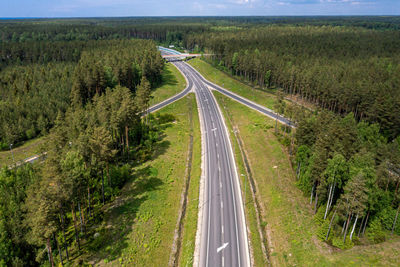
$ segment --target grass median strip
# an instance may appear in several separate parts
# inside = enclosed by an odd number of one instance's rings
[[[179,261],[179,266],[192,266],[195,247],[198,214],[199,196],[199,191],[201,171],[201,140],[200,125],[198,111],[195,104],[193,104],[193,133],[193,152],[191,173],[190,174],[191,178],[187,198],[186,215],[184,219],[181,247],[181,251]],[[193,101],[196,102],[196,101],[193,97]]]
[[[154,88],[151,93],[151,97],[149,105],[151,106],[159,103],[175,95],[184,90],[186,86],[186,82],[180,71],[171,63],[167,63],[164,67],[162,74],[162,81],[161,86]]]
[[[239,131],[245,149],[256,186],[258,197],[261,201],[261,210],[263,230],[268,239],[268,247],[272,266],[336,266],[340,265],[349,266],[398,266],[398,260],[400,256],[400,239],[396,237],[384,243],[370,246],[357,246],[345,251],[333,248],[318,240],[316,236],[316,225],[313,219],[312,208],[308,205],[309,200],[295,185],[295,177],[285,150],[274,135],[274,121],[216,92],[217,101],[227,106],[235,124]],[[251,238],[255,238],[252,233]]]

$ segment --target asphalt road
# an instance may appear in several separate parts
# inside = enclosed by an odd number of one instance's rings
[[[201,213],[199,225],[199,244],[197,250],[199,259],[194,263],[200,266],[250,266],[250,261],[245,219],[239,181],[228,132],[221,112],[211,91],[205,82],[201,79],[196,71],[184,62],[173,62],[186,77],[190,85],[188,89],[193,89],[196,95],[199,106],[203,148],[203,170],[204,183],[200,205]]]

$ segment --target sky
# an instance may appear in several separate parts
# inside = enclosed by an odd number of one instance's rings
[[[254,16],[307,15],[400,15],[400,0],[174,0],[170,1],[166,0],[0,0],[0,17],[107,17],[130,16]]]

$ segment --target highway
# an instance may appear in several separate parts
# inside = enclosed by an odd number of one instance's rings
[[[182,72],[190,84],[189,88],[195,92],[198,105],[201,124],[202,142],[202,178],[200,194],[198,229],[194,266],[250,266],[250,260],[246,226],[241,192],[238,175],[227,128],[224,121],[223,116],[211,91],[207,85],[189,65],[183,62],[172,62]]]
[[[192,75],[196,77],[202,82],[207,85],[210,89],[215,90],[236,101],[242,104],[247,106],[252,109],[257,111],[264,115],[269,117],[280,122],[281,123],[291,127],[295,129],[295,124],[283,116],[276,113],[274,111],[256,103],[238,95],[215,84],[205,79],[198,71],[188,64],[178,61],[172,63],[180,69],[176,63],[184,64],[186,68],[190,68],[192,70],[188,70]],[[183,55],[179,52],[168,48],[159,47],[162,54],[170,54],[168,55],[174,54],[178,56],[178,57]]]
[[[154,112],[180,99],[190,92],[195,92],[199,111],[202,137],[202,175],[200,193],[198,226],[194,259],[194,266],[250,266],[250,259],[245,217],[239,179],[227,128],[223,116],[210,89],[216,90],[233,99],[243,104],[283,123],[293,127],[292,123],[283,117],[266,108],[239,96],[208,81],[197,72],[193,67],[181,61],[172,62],[186,78],[187,86],[182,92],[164,101],[149,108],[148,113]],[[171,54],[171,51],[161,50],[162,53]],[[37,158],[31,158],[28,162]]]

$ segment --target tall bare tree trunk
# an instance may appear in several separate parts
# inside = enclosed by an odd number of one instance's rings
[[[78,206],[80,221],[80,226],[81,232],[83,235],[84,229],[84,224],[81,208],[80,201],[78,201]]]
[[[346,237],[347,235],[348,227],[350,223],[351,217],[351,212],[348,216],[348,217],[345,228],[343,243],[345,244]]]
[[[129,159],[129,129],[127,125],[126,124],[125,129],[126,141],[126,145],[128,157]]]
[[[52,254],[52,251],[50,243],[50,238],[47,238],[47,242],[46,244],[48,255],[49,261],[52,267],[54,267],[54,262]]]
[[[394,232],[394,228],[395,229],[398,216],[400,207],[400,205],[399,205],[397,210],[395,218],[392,229],[391,234],[395,233]]]
[[[362,221],[361,221],[358,233],[358,235],[356,236],[360,237],[360,235],[364,221],[365,220],[365,216],[363,216]]]
[[[301,172],[301,162],[299,162],[297,166],[296,173],[297,180],[298,180]]]
[[[364,237],[365,232],[369,217],[370,211],[368,211],[364,226],[362,234]]]
[[[88,191],[88,215],[90,218],[91,214],[91,204],[90,199],[91,197],[90,192],[90,188],[89,185],[87,189]]]
[[[324,221],[326,218],[328,213],[329,207],[329,205],[331,197],[333,185],[332,183],[330,186],[330,188],[327,202],[326,209],[324,216]]]
[[[318,193],[316,192],[315,204],[314,209],[314,213],[318,212],[317,211],[318,199]]]
[[[314,182],[311,193],[310,202],[310,206],[312,203],[313,197],[315,186],[315,182]]]
[[[106,166],[107,172],[108,186],[111,187],[112,187],[111,182],[111,180],[109,168],[109,163],[107,162]]]
[[[104,189],[104,175],[103,168],[101,169],[102,181],[102,202],[103,206],[105,204]]]
[[[60,262],[62,266],[64,266],[62,254],[62,251],[60,249],[59,242],[58,242],[56,237],[54,233],[53,232],[53,237],[54,241],[56,244],[60,259]]]
[[[350,236],[350,240],[352,240],[353,235],[357,222],[358,218],[358,214],[357,213],[356,217],[352,230]]]
[[[327,233],[325,240],[326,242],[328,239],[331,228],[333,222],[337,211],[337,209],[335,209],[334,213],[331,219]]]
[[[62,211],[60,211],[61,220],[62,226],[63,235],[64,245],[64,249],[65,247],[67,261],[69,261],[68,245],[66,241],[65,230],[65,226],[64,219]]]
[[[77,228],[76,216],[74,206],[74,201],[71,206],[72,206],[72,212],[74,224],[75,234],[76,242],[77,240],[78,249],[80,252],[80,243],[79,236]]]
[[[329,203],[329,210],[331,208],[333,200],[335,189],[336,185],[336,181],[334,181],[332,192],[331,199]]]

